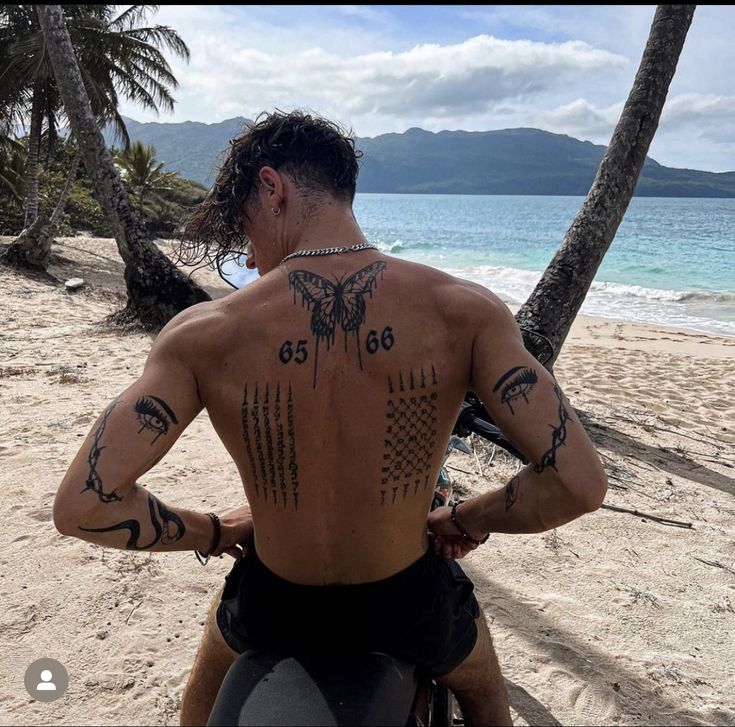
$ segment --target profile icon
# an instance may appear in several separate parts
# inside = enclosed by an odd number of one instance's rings
[[[51,702],[63,697],[69,687],[69,675],[63,664],[53,658],[41,658],[36,660],[27,667],[24,677],[24,685],[30,697],[40,702]]]
[[[53,675],[51,671],[45,668],[40,675],[41,681],[36,687],[36,691],[56,691],[56,685],[52,681]]]

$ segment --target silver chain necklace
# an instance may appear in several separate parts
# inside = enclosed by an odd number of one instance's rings
[[[378,249],[377,245],[370,243],[361,243],[350,246],[332,247],[327,248],[303,250],[292,253],[283,258],[279,264],[296,257],[335,254],[341,254],[346,252],[357,251],[367,249]]]

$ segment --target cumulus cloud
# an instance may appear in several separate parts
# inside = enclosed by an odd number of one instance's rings
[[[526,97],[562,88],[570,82],[626,64],[624,57],[594,48],[583,42],[543,43],[524,40],[504,40],[485,35],[480,35],[454,45],[423,44],[402,52],[381,52],[344,56],[314,48],[287,54],[252,48],[234,50],[228,54],[227,73],[212,77],[210,63],[204,62],[188,74],[188,87],[208,104],[218,104],[223,96],[245,100],[266,107],[286,98],[306,98],[313,105],[328,105],[355,115],[376,113],[384,116],[414,114],[435,116],[478,113],[505,99]]]

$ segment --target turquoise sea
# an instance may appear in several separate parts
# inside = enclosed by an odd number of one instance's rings
[[[725,335],[735,335],[735,199],[634,198],[602,263],[581,311],[586,314],[647,323],[675,326]],[[566,231],[585,198],[581,197],[358,194],[354,204],[355,214],[367,238],[387,253],[437,267],[453,274],[484,284],[509,303],[524,303],[561,242]]]

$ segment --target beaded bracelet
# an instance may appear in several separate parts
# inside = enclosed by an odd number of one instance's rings
[[[454,524],[465,539],[478,546],[484,544],[488,540],[490,533],[488,533],[482,540],[477,540],[471,537],[458,521],[456,515],[456,509],[463,501],[453,502],[451,509],[451,517]]]
[[[201,553],[199,550],[195,550],[195,555],[202,566],[206,565],[214,552],[216,551],[219,546],[221,538],[221,526],[219,518],[216,513],[210,512],[208,515],[212,521],[214,530],[213,544],[208,554]]]

